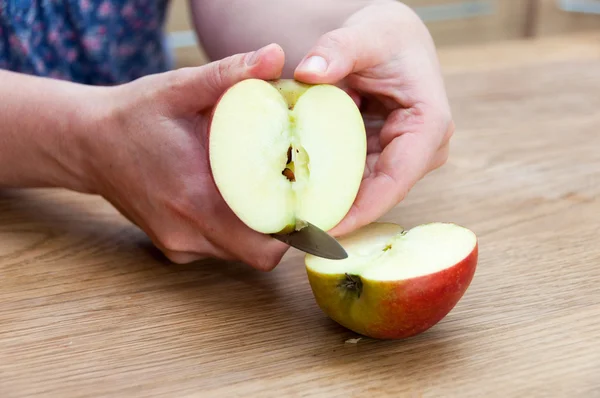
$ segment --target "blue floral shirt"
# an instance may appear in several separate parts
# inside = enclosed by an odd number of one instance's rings
[[[107,85],[123,83],[148,74],[165,71],[171,67],[164,44],[164,24],[169,0],[0,0],[0,69],[94,85]]]

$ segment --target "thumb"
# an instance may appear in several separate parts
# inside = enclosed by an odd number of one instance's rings
[[[353,25],[355,26],[344,27],[330,32],[320,37],[316,44],[306,55],[295,70],[295,78],[301,81],[312,84],[321,83],[335,84],[349,75],[379,64],[385,60],[386,50],[382,39],[373,36],[364,25]]]
[[[238,82],[246,79],[253,78],[268,80],[276,79],[281,75],[284,64],[284,52],[278,44],[270,44],[254,52],[236,54],[214,62],[198,67],[181,68],[172,72],[168,85],[170,94],[169,103],[173,106],[173,110],[179,112],[198,112],[214,105],[222,94],[229,88]]]

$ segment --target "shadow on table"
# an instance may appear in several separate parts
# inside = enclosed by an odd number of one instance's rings
[[[38,269],[41,264],[46,272],[51,272],[55,278],[65,278],[65,284],[74,277],[73,272],[76,267],[79,274],[86,273],[95,281],[95,287],[102,283],[114,285],[127,284],[127,288],[122,291],[130,294],[151,290],[173,291],[182,296],[190,295],[207,296],[217,294],[222,305],[231,297],[245,296],[245,300],[232,301],[230,305],[239,305],[252,300],[263,300],[274,301],[280,292],[276,284],[279,276],[276,271],[269,274],[257,271],[244,264],[208,259],[185,265],[172,264],[152,243],[146,235],[123,217],[111,206],[99,197],[75,194],[58,190],[0,190],[0,233],[4,238],[4,247],[0,241],[0,267],[11,267],[25,273]]]
[[[60,305],[68,305],[72,301],[78,303],[71,309],[86,318],[86,324],[96,324],[108,338],[113,337],[115,348],[132,331],[139,339],[152,338],[155,331],[179,337],[175,339],[160,339],[160,349],[165,360],[183,349],[187,352],[244,357],[243,361],[233,361],[227,366],[230,371],[246,372],[249,368],[266,369],[281,361],[301,359],[316,366],[344,367],[351,362],[354,371],[367,370],[377,361],[378,366],[397,366],[399,375],[426,366],[435,374],[460,356],[457,347],[445,334],[445,326],[438,326],[419,336],[402,341],[379,341],[363,338],[356,344],[344,343],[347,339],[360,337],[327,318],[316,305],[308,284],[300,254],[292,252],[272,273],[262,273],[242,264],[208,260],[186,265],[172,264],[153,246],[145,235],[124,220],[104,202],[92,197],[75,197],[58,193],[0,192],[0,233],[16,235],[37,230],[45,236],[22,250],[0,256],[0,273],[13,290],[28,289],[35,285],[38,297],[50,295],[57,283],[62,283]],[[67,333],[91,333],[82,323]],[[147,351],[130,355],[155,355],[154,346],[147,346]],[[34,308],[30,316],[36,316]]]

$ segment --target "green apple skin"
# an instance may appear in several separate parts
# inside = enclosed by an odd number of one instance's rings
[[[384,340],[408,338],[424,332],[438,323],[455,307],[468,288],[474,276],[478,260],[478,243],[473,251],[465,258],[455,265],[435,273],[405,280],[391,281],[374,281],[358,277],[363,287],[359,297],[354,289],[347,290],[339,286],[348,282],[346,275],[324,275],[307,269],[308,279],[317,304],[324,313],[333,320],[346,328],[364,336]]]
[[[294,107],[298,100],[312,85],[306,84],[293,79],[280,79],[268,82],[279,91],[285,99],[291,109]]]

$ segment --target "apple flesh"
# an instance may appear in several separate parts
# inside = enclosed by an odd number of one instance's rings
[[[257,79],[247,79],[236,84],[226,91],[214,108],[209,129],[209,156],[212,175],[222,197],[235,214],[250,228],[265,234],[292,232],[299,221],[307,221],[324,230],[329,230],[339,223],[349,210],[357,195],[364,171],[366,156],[366,133],[361,113],[352,98],[344,91],[333,85],[306,85],[293,80],[266,81]]]
[[[435,325],[451,311],[466,291],[474,275],[478,258],[478,242],[475,234],[466,228],[450,223],[431,223],[421,225],[407,231],[398,225],[390,223],[372,223],[338,240],[350,255],[345,260],[328,260],[308,254],[304,259],[310,285],[318,305],[325,314],[341,325],[359,334],[378,339],[393,339],[406,338],[423,332]]]

